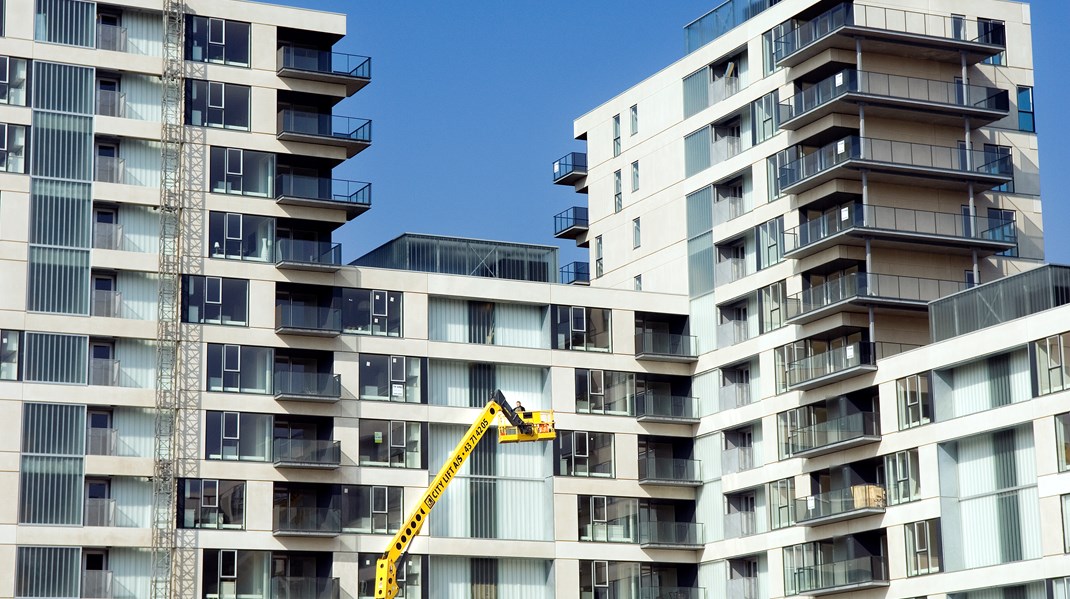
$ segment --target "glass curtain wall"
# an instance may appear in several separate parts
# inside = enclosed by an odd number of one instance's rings
[[[23,407],[23,418],[19,494],[19,523],[28,524],[81,525],[83,514],[83,484],[85,444],[85,406],[36,403],[26,403]]]

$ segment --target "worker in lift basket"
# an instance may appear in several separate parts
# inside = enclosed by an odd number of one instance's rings
[[[515,401],[514,411],[522,418],[524,417],[524,413],[528,411],[524,407],[520,401]]]

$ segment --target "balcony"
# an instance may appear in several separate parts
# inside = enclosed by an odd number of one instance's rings
[[[728,410],[738,408],[752,403],[751,388],[749,383],[731,383],[720,387],[718,391],[721,410]]]
[[[94,167],[94,181],[105,183],[125,184],[125,161],[119,158],[103,156],[96,156]]]
[[[585,207],[572,207],[554,216],[555,238],[576,239],[588,232],[588,209]]]
[[[279,334],[283,334],[325,337],[335,337],[341,334],[341,311],[337,308],[287,303],[276,306],[275,332]]]
[[[1003,51],[1006,46],[1004,26],[1000,23],[980,22],[959,17],[944,16],[848,3],[842,3],[774,40],[774,59],[778,66],[787,67],[795,66],[827,49],[837,48],[855,51],[857,38],[861,40],[863,51],[912,56],[956,63],[964,60],[969,64],[974,64]]]
[[[860,342],[829,350],[788,364],[787,369],[788,387],[792,390],[804,390],[845,379],[863,372],[876,371],[876,344],[871,342]]]
[[[334,469],[340,466],[341,453],[340,448],[340,441],[305,439],[274,439],[273,463],[276,467],[297,468]]]
[[[795,500],[796,523],[811,527],[885,512],[886,502],[886,493],[884,487],[877,485],[863,484],[811,496]]]
[[[124,27],[113,25],[98,23],[96,26],[96,49],[120,52],[128,52],[128,44],[127,29]]]
[[[341,245],[337,243],[288,239],[276,239],[276,268],[283,269],[324,272],[336,272],[342,267]]]
[[[676,396],[649,391],[645,391],[635,395],[635,408],[638,422],[692,423],[698,422],[698,416],[697,403],[693,397]]]
[[[97,90],[96,105],[95,114],[101,116],[125,118],[126,114],[126,97],[124,93],[110,90]]]
[[[272,576],[270,580],[271,592],[270,597],[275,598],[300,599],[340,599],[339,578],[291,577]]]
[[[793,324],[805,324],[851,307],[864,307],[873,305],[901,309],[926,310],[928,302],[962,291],[967,287],[964,282],[871,273],[852,273],[810,288],[787,298],[787,322]]]
[[[717,164],[726,161],[739,154],[742,146],[740,138],[735,136],[725,136],[713,141],[711,147],[711,160],[712,164]]]
[[[741,320],[731,320],[717,325],[717,348],[726,348],[749,339],[749,322]]]
[[[346,149],[346,157],[350,158],[370,146],[372,124],[371,120],[304,111],[286,108],[278,112],[278,129],[277,138],[281,141],[290,141],[341,147]]]
[[[876,556],[872,556],[797,568],[791,574],[797,594],[816,596],[888,586],[887,566],[883,558]]]
[[[926,123],[951,126],[962,126],[964,117],[968,118],[972,128],[987,125],[1006,116],[1009,110],[1009,92],[996,88],[846,69],[798,93],[781,104],[780,114],[784,115],[780,127],[789,130],[797,130],[832,113],[858,113],[858,104],[865,103],[866,116],[905,118]]]
[[[738,578],[729,578],[726,582],[726,598],[737,599],[758,599],[758,579],[755,577],[742,577]]]
[[[878,413],[870,412],[860,412],[789,431],[788,442],[792,455],[796,457],[814,457],[859,446],[877,441],[881,438]]]
[[[345,209],[348,218],[353,218],[367,211],[371,206],[371,184],[365,182],[283,173],[276,177],[275,191],[277,204],[332,209]]]
[[[744,198],[740,196],[723,196],[718,198],[713,207],[714,223],[725,223],[741,216],[747,212],[749,208]]]
[[[115,526],[115,516],[116,500],[109,498],[86,498],[85,501],[83,526],[102,527],[111,527]]]
[[[960,213],[947,213],[883,206],[850,204],[825,217],[809,221],[785,232],[785,257],[800,259],[836,245],[864,246],[867,237],[874,245],[896,247],[905,244],[913,246],[925,244],[948,250],[968,253],[977,249],[984,254],[998,253],[1013,248],[1018,243],[1015,219],[964,216]]]
[[[644,522],[639,524],[639,542],[641,548],[690,549],[700,549],[704,542],[702,524],[686,522]]]
[[[113,428],[101,428],[91,427],[86,429],[86,455],[109,456],[113,456],[117,455],[116,451],[118,438],[118,430]]]
[[[719,286],[734,282],[743,278],[748,275],[746,262],[745,258],[725,258],[715,263],[714,268],[714,283]]]
[[[574,185],[587,175],[587,154],[579,152],[572,152],[553,162],[553,183],[561,185]]]
[[[560,268],[560,283],[567,285],[578,285],[587,286],[590,282],[590,271],[588,262],[575,261]]]
[[[341,394],[340,374],[332,374],[297,372],[275,372],[274,377],[274,395],[276,400],[301,401],[334,402],[340,400]]]
[[[95,222],[93,225],[93,249],[122,250],[123,234],[123,230],[122,226],[116,223],[107,223]]]
[[[371,57],[354,55],[331,51],[283,46],[278,49],[277,76],[290,78],[340,84],[346,86],[346,96],[352,95],[370,83],[371,75]]]
[[[80,597],[84,598],[99,599],[111,599],[113,596],[113,579],[112,572],[108,570],[82,570],[82,581]]]
[[[697,340],[696,336],[652,331],[644,331],[635,334],[635,358],[641,360],[690,363],[697,360]]]
[[[95,386],[119,386],[120,361],[115,359],[91,358],[89,362],[88,384]]]
[[[732,513],[726,514],[724,518],[724,538],[727,539],[739,538],[753,535],[757,533],[757,528],[756,513],[752,511],[738,511]]]
[[[91,316],[111,318],[120,318],[122,310],[122,295],[120,291],[98,290],[95,289],[91,291]]]
[[[698,587],[678,587],[660,586],[654,587],[640,586],[638,599],[706,599],[705,589]]]
[[[779,181],[783,194],[799,194],[833,179],[861,180],[862,170],[868,171],[869,182],[879,181],[905,185],[913,184],[929,188],[965,189],[972,183],[979,192],[1010,182],[1013,178],[1013,163],[1010,155],[992,153],[978,150],[850,136],[817,149],[779,169]]]
[[[330,537],[337,536],[341,531],[340,510],[332,508],[292,507],[273,506],[273,535],[279,536]]]
[[[755,463],[753,447],[734,447],[723,450],[722,455],[722,474],[733,474],[749,470],[755,468]]]
[[[639,461],[639,484],[653,484],[679,486],[701,486],[700,469],[700,461],[691,459],[645,456],[640,456]]]

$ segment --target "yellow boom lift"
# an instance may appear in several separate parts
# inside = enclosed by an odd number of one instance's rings
[[[498,419],[498,443],[509,443],[553,440],[556,436],[552,411],[516,412],[506,401],[499,389],[492,396],[476,420],[469,428],[427,489],[420,501],[410,513],[402,528],[393,538],[388,548],[376,562],[375,599],[393,599],[399,591],[397,583],[397,564],[405,554],[413,538],[418,535],[431,510],[442,496],[449,484],[490,427],[493,420]]]

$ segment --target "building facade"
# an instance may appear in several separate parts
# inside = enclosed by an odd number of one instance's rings
[[[1070,342],[1066,269],[1043,267],[1027,6],[1009,2],[828,3],[805,0],[730,2],[687,27],[689,54],[576,122],[588,149],[554,163],[554,180],[588,193],[589,205],[558,214],[555,231],[591,248],[592,261],[561,268],[567,286],[555,282],[558,258],[554,247],[406,234],[345,266],[333,232],[372,206],[370,184],[333,178],[332,169],[371,145],[371,121],[336,115],[335,105],[371,82],[371,59],[332,51],[346,31],[342,16],[233,0],[93,3],[77,0],[5,2],[0,43],[0,278],[0,409],[7,423],[0,446],[0,597],[364,598],[372,596],[374,561],[493,390],[556,416],[558,439],[546,444],[479,445],[401,564],[405,597],[765,598],[840,593],[888,597],[1065,597],[1067,469],[1064,354]]]

